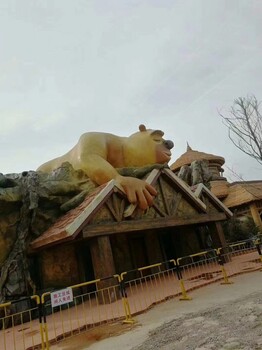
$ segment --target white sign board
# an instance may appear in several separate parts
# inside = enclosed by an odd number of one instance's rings
[[[73,293],[72,288],[69,287],[67,288],[53,292],[49,295],[51,295],[51,303],[52,307],[54,307],[69,303],[73,301]]]

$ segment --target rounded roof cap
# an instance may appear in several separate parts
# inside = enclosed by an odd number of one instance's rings
[[[179,170],[182,166],[186,165],[190,165],[193,161],[198,160],[206,160],[210,162],[214,162],[217,163],[222,166],[225,162],[225,160],[223,157],[215,155],[197,151],[192,149],[187,142],[187,151],[183,154],[170,166],[171,170],[175,171]]]

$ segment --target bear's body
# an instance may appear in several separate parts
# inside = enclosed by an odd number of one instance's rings
[[[170,149],[173,147],[173,142],[165,140],[161,137],[165,134],[159,130],[148,130],[142,125],[139,126],[140,131],[128,137],[122,137],[107,133],[91,132],[83,134],[76,145],[70,151],[64,155],[47,162],[40,166],[37,170],[49,173],[60,166],[65,162],[70,162],[75,169],[82,169],[88,176],[91,180],[100,185],[114,179],[122,186],[127,195],[130,202],[135,203],[138,201],[141,208],[144,209],[151,203],[150,196],[147,192],[149,191],[151,195],[155,195],[155,190],[143,181],[138,179],[122,176],[117,172],[116,168],[133,167],[142,167],[148,165],[157,163],[162,164],[168,163],[171,157]],[[143,203],[142,196],[146,196],[145,200],[147,204]]]

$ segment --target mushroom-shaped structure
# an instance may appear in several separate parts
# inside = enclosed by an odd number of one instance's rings
[[[223,198],[227,196],[228,192],[228,184],[227,180],[223,175],[224,170],[222,167],[225,162],[225,160],[223,157],[194,150],[187,144],[187,151],[178,158],[170,167],[174,173],[178,173],[182,166],[189,165],[196,160],[201,161],[207,161],[209,170],[212,174],[211,187],[211,191],[219,198]]]

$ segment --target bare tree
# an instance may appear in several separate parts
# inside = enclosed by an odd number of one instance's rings
[[[255,96],[251,95],[253,96],[241,97],[234,100],[234,104],[229,111],[229,116],[226,116],[221,113],[219,113],[223,119],[223,123],[227,126],[228,130],[228,136],[235,146],[243,152],[255,159],[262,165],[262,116],[259,110],[260,104],[262,102],[258,102]]]

